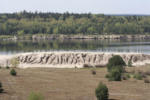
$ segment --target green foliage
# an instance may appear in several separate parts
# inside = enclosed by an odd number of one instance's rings
[[[89,64],[85,64],[84,63],[83,68],[93,68],[93,66]]]
[[[94,70],[95,69],[91,70],[91,73],[94,75],[96,75],[96,71]]]
[[[2,93],[3,92],[2,83],[0,81],[0,93]]]
[[[114,68],[116,67],[117,68],[122,72],[124,72],[124,66],[126,65],[121,56],[117,55],[113,56],[113,57],[109,59],[107,66],[108,71],[110,71]]]
[[[128,67],[132,67],[132,63],[131,58],[128,62]]]
[[[2,88],[2,83],[0,81],[0,88]]]
[[[22,12],[10,14],[0,14],[0,35],[17,35],[36,34],[41,33],[46,34],[44,33],[51,34],[99,34],[106,34],[104,33],[111,34],[137,34],[150,33],[150,17],[140,16],[114,16],[99,14],[80,14],[66,13],[60,14],[62,13],[31,13],[24,11]]]
[[[39,93],[32,92],[29,96],[28,100],[44,100],[44,97]]]
[[[128,78],[131,78],[130,74],[126,74],[124,75]]]
[[[131,78],[130,74],[124,74],[123,76],[122,74],[122,79],[125,80],[129,79],[130,78]]]
[[[17,75],[17,71],[16,73],[15,69],[11,69],[10,72],[10,73],[12,76],[16,76]]]
[[[112,72],[108,72],[110,73],[106,75],[106,79],[107,77],[109,81],[121,81],[122,74],[119,69],[115,68],[110,71]]]
[[[139,73],[135,74],[134,74],[133,78],[137,79],[138,80],[142,80],[143,78],[141,74]]]
[[[97,99],[98,100],[108,100],[109,97],[109,93],[108,89],[106,85],[102,83],[99,83],[98,87],[96,88],[95,92]]]
[[[16,33],[19,35],[24,35],[24,30],[20,30]]]
[[[117,55],[113,56],[113,57],[109,59],[107,66],[107,69],[109,73],[106,75],[106,79],[107,77],[109,81],[121,81],[123,71],[124,73],[125,71],[124,66],[126,65],[121,56]]]
[[[6,65],[6,69],[9,69],[11,67],[7,66]]]

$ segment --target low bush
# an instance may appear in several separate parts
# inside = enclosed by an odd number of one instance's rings
[[[123,80],[129,80],[127,79],[131,78],[130,74],[126,74],[122,75],[122,77]]]
[[[2,93],[3,92],[2,83],[0,81],[0,93]]]
[[[150,80],[146,78],[144,79],[144,83],[150,83]]]
[[[11,67],[7,66],[6,65],[6,69],[9,69]]]
[[[106,73],[105,78],[108,78],[109,80],[109,74],[107,74]]]
[[[123,71],[124,71],[124,66],[126,65],[124,61],[121,56],[117,55],[115,56],[113,56],[113,57],[109,59],[107,66],[108,71],[110,71],[114,68],[116,67]]]
[[[137,79],[138,80],[142,80],[143,78],[141,74],[137,73],[138,74],[134,74],[133,78]]]
[[[44,100],[44,98],[40,93],[36,93],[32,92],[29,96],[29,99],[27,100]]]
[[[15,69],[11,69],[10,72],[10,73],[12,76],[16,76],[17,75],[17,71],[16,73]]]
[[[85,64],[84,63],[83,68],[93,68],[93,66],[89,64]]]
[[[97,99],[98,100],[108,100],[109,97],[109,93],[108,89],[106,85],[100,82],[100,83],[96,89],[95,92]]]
[[[128,67],[132,67],[132,63],[131,58],[128,62]]]
[[[127,80],[128,78],[124,76],[122,76],[123,81],[124,80]]]
[[[121,81],[122,73],[118,70],[120,69],[115,68],[110,71],[112,72],[108,72],[110,73],[105,76],[107,77],[109,81]]]
[[[95,70],[91,70],[91,73],[94,75],[96,75],[96,71]]]

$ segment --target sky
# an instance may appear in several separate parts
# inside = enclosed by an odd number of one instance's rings
[[[54,12],[65,13],[63,12],[83,13],[108,14],[146,14],[150,15],[150,0],[0,0],[0,13],[6,13],[19,12],[24,10],[34,12],[36,11],[41,12]]]

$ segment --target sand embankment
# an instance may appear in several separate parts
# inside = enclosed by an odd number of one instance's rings
[[[15,55],[12,55],[0,56],[0,65],[3,66],[11,65],[11,59],[14,59],[12,58],[17,57],[20,63],[18,67],[22,68],[35,67],[43,67],[60,68],[76,68],[74,67],[82,68],[84,64],[86,64],[94,66],[105,66],[110,58],[114,55],[120,55],[126,63],[127,65],[128,63],[128,62],[131,58],[132,63],[134,66],[145,65],[150,63],[150,55],[146,54],[134,53],[111,53],[89,52],[39,52],[35,53],[23,53]]]

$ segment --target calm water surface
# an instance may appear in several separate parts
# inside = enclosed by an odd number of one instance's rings
[[[26,52],[41,52],[46,51],[44,52],[53,51],[83,51],[100,52],[130,52],[143,53],[150,54],[150,40],[47,40],[37,41],[30,40],[26,41],[0,41],[0,54],[6,55],[19,53]]]

